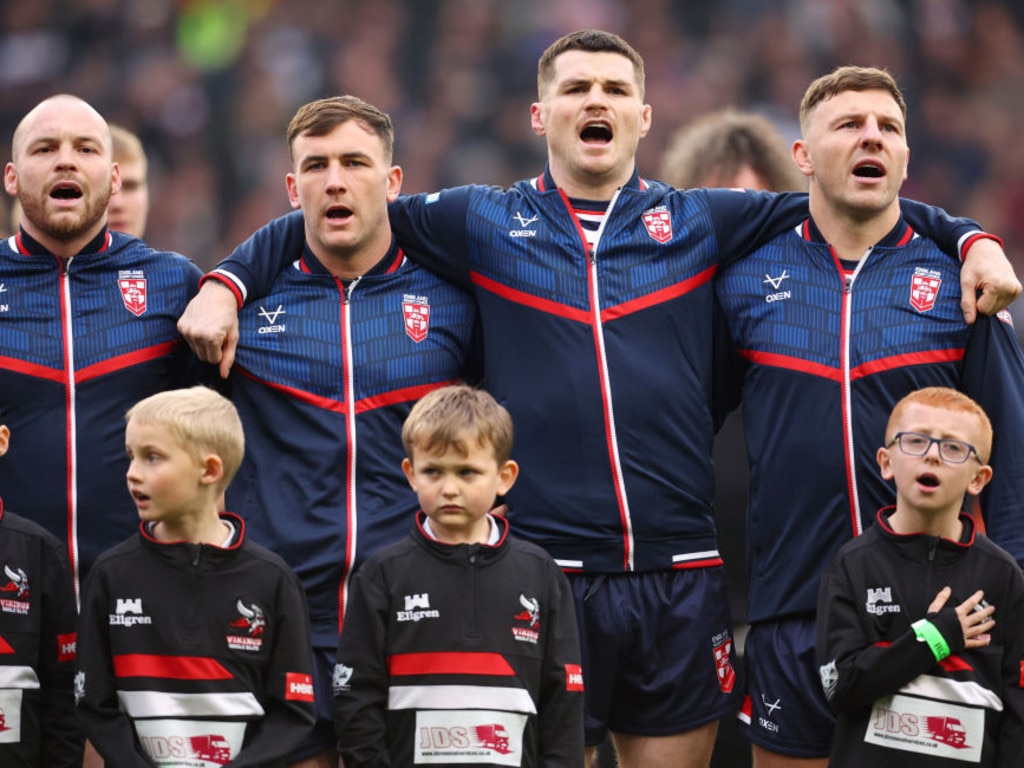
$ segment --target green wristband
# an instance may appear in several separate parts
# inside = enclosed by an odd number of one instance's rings
[[[912,627],[919,642],[926,642],[935,657],[936,661],[941,661],[949,656],[951,652],[949,646],[940,632],[928,619],[922,619],[913,623]]]

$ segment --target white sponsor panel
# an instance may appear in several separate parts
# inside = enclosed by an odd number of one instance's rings
[[[23,691],[19,689],[0,689],[0,744],[21,743],[21,712]]]
[[[262,717],[265,711],[252,693],[171,693],[159,691],[118,691],[117,695],[122,709],[132,718],[175,717]]]
[[[469,701],[482,708],[537,714],[535,703],[527,690],[520,688],[464,685],[429,685],[419,686],[390,686],[388,694],[388,706],[389,710],[410,709],[463,709]]]
[[[244,740],[246,724],[242,722],[181,720],[170,719],[136,720],[134,724],[143,750],[160,768],[219,768],[234,759],[240,751]]]
[[[523,734],[527,720],[525,715],[506,712],[483,710],[418,711],[414,760],[415,764],[480,764],[520,766],[522,762]]]
[[[885,748],[935,756],[941,758],[976,763],[980,762],[984,736],[985,710],[897,694],[875,702],[864,736],[865,741]]]
[[[40,683],[37,675],[34,669],[29,666],[0,666],[0,688],[36,689],[40,688]]]

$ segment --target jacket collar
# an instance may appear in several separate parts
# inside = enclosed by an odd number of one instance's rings
[[[888,247],[893,248],[905,245],[914,237],[914,232],[901,216],[894,228],[878,242],[874,247]],[[822,244],[828,244],[826,240],[812,219],[808,217],[801,226],[801,234],[806,241]]]
[[[370,269],[361,277],[368,277],[389,274],[397,270],[402,264],[405,258],[403,250],[397,244],[393,236],[391,244],[386,254]],[[307,244],[305,243],[302,256],[299,262],[299,269],[306,274],[332,275],[313,253]]]
[[[968,515],[961,513],[959,518],[963,525],[960,540],[956,541],[950,539],[921,532],[908,534],[901,534],[894,531],[889,524],[889,518],[895,511],[895,505],[879,510],[876,521],[876,525],[882,537],[896,546],[913,560],[924,560],[941,564],[953,562],[963,556],[975,542],[976,527],[973,519]]]

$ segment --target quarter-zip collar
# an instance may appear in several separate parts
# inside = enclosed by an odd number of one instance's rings
[[[962,533],[958,541],[921,532],[901,534],[894,531],[889,524],[889,518],[895,511],[895,505],[881,509],[878,513],[876,523],[882,536],[896,546],[905,557],[916,562],[931,562],[939,566],[955,563],[975,543],[976,527],[972,518],[968,515],[961,513],[959,519],[962,524]]]
[[[557,191],[558,187],[550,173],[550,168],[548,165],[541,176],[537,177],[535,183],[538,190],[542,192],[550,192]],[[624,185],[623,189],[627,189],[642,190],[647,188],[647,184],[639,175],[638,168],[634,167],[633,173],[628,182]]]
[[[406,259],[403,251],[392,236],[391,244],[386,254],[365,273],[357,279],[389,274],[400,268]],[[303,250],[303,254],[299,262],[299,267],[303,273],[333,276],[306,244]],[[343,282],[351,282],[350,279]]]
[[[915,233],[901,216],[897,223],[888,234],[875,244],[874,248],[883,247],[893,248],[903,246],[913,238]],[[822,244],[829,244],[812,219],[808,217],[804,222],[801,228],[801,234],[806,241]]]
[[[22,227],[15,238],[18,251],[24,255],[53,255],[40,243],[32,238]],[[86,244],[78,254],[72,258],[77,258],[83,255],[104,252],[110,245],[111,237],[105,226],[90,242]]]

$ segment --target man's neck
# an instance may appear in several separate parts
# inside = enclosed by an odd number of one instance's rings
[[[85,233],[70,240],[60,240],[41,232],[29,222],[23,221],[21,226],[25,233],[47,250],[51,254],[62,259],[67,259],[77,255],[105,228],[105,221],[100,222]]]
[[[850,261],[859,261],[895,227],[901,215],[898,202],[879,214],[866,218],[861,218],[826,205],[812,194],[809,200],[809,209],[815,225],[840,259]]]
[[[553,162],[549,161],[549,167],[551,176],[557,187],[563,191],[569,197],[575,199],[599,201],[610,201],[617,190],[625,186],[633,175],[634,168],[632,165],[625,174],[609,175],[590,175],[578,174],[574,175],[562,167]]]

